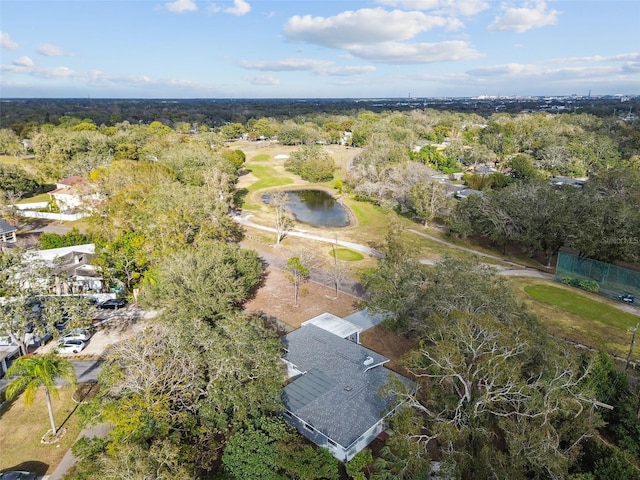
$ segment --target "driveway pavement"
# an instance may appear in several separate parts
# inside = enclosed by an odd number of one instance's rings
[[[149,320],[155,317],[158,312],[147,312],[142,310],[135,304],[131,304],[126,307],[116,310],[103,310],[99,311],[95,318],[97,321],[95,325],[96,330],[93,336],[86,342],[87,346],[83,351],[77,354],[69,353],[65,353],[60,355],[72,360],[77,359],[99,358],[107,352],[110,346],[134,335],[142,331],[148,324]],[[56,341],[52,341],[38,349],[37,353],[46,353],[52,350],[56,345]]]
[[[52,474],[44,477],[43,480],[61,480],[65,474],[79,459],[69,450],[68,450]],[[82,430],[78,436],[78,439],[85,437],[91,438],[96,437],[101,437],[103,438],[107,436],[110,430],[109,426],[104,424],[100,424],[95,426]]]

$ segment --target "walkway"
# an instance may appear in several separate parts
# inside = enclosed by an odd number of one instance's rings
[[[310,234],[303,230],[297,229],[287,231],[286,236],[298,237],[337,245],[378,258],[382,258],[384,254],[364,245],[346,241],[338,240],[334,238],[328,238]],[[251,214],[247,214],[243,215],[233,215],[232,219],[241,224],[248,227],[254,228],[273,233],[277,232],[275,228],[263,226],[250,221]]]
[[[435,242],[443,244],[449,247],[494,260],[513,267],[511,268],[492,265],[501,275],[530,277],[551,280],[555,279],[553,274],[545,272],[513,262],[505,260],[501,257],[474,250],[474,249],[453,244],[434,236],[412,229],[407,229],[407,231]],[[295,229],[287,232],[287,236],[298,237],[337,245],[378,258],[383,258],[384,254],[364,245],[346,241],[338,240],[308,233],[303,230]],[[253,223],[250,219],[251,214],[231,216],[233,219],[244,226],[270,232],[275,234],[277,229]],[[311,279],[326,285],[333,285],[330,275],[324,272],[315,270]],[[267,262],[278,268],[283,268],[285,261],[273,254]],[[427,265],[435,265],[435,260],[421,259],[420,263]],[[364,291],[360,292],[353,295],[361,297]],[[358,284],[358,290],[362,287]]]

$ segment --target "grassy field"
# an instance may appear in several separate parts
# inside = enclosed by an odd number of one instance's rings
[[[0,437],[0,468],[10,468],[21,464],[21,469],[35,468],[38,475],[51,474],[67,451],[75,441],[80,431],[77,416],[73,414],[78,405],[71,399],[74,387],[59,387],[59,399],[52,398],[55,419],[58,427],[63,427],[68,430],[59,443],[48,445],[40,442],[43,435],[49,430],[50,426],[45,399],[44,390],[39,391],[31,407],[27,409],[22,396],[6,404],[0,412],[0,429],[3,433]]]
[[[11,165],[18,166],[32,176],[38,178],[40,177],[40,166],[34,158],[26,158],[3,155],[0,155],[0,164],[7,165]]]
[[[337,259],[345,261],[359,261],[364,259],[364,255],[358,252],[344,248],[337,248],[328,252],[332,258],[337,257]]]
[[[19,165],[20,161],[18,158],[11,156],[4,155],[0,155],[0,164],[9,165]]]
[[[631,314],[618,309],[614,304],[595,295],[548,281],[535,280],[524,278],[511,278],[512,282],[522,298],[532,311],[538,315],[551,334],[620,356],[626,357],[631,339],[630,327],[634,327],[640,320],[640,316]],[[633,358],[640,359],[640,349],[636,348]]]
[[[272,188],[285,185],[293,184],[295,182],[291,177],[283,176],[275,169],[267,165],[256,165],[252,164],[246,168],[259,180],[246,188],[250,193],[267,188]]]
[[[42,193],[35,196],[21,199],[18,203],[18,204],[22,204],[40,202],[49,202],[51,198],[51,196],[47,193]]]

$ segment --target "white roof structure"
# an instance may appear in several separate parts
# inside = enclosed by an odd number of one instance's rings
[[[330,313],[326,312],[301,323],[301,325],[304,326],[310,324],[314,325],[342,338],[347,339],[355,335],[356,343],[359,343],[359,333],[363,330],[362,327],[341,318]]]
[[[39,257],[46,262],[50,263],[54,261],[56,258],[64,256],[72,252],[82,254],[82,253],[91,254],[95,254],[95,244],[91,243],[93,244],[88,244],[42,250],[33,251],[29,252]]]

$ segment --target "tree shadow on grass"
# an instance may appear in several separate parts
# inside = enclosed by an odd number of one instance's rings
[[[90,381],[78,384],[72,396],[73,399],[76,404],[74,407],[60,425],[59,428],[62,429],[76,411],[80,405],[89,401],[95,396],[98,390],[98,386],[97,382]]]
[[[49,467],[49,465],[43,462],[34,460],[32,461],[28,461],[22,462],[4,470],[0,470],[0,473],[11,471],[23,471],[32,472],[39,476],[45,475]]]

